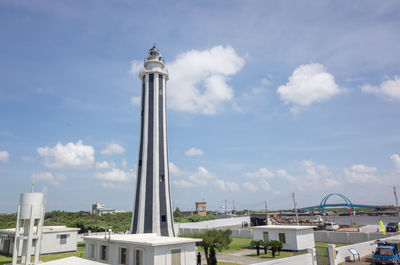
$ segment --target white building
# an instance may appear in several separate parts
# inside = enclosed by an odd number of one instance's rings
[[[113,265],[196,265],[196,248],[195,243],[201,241],[201,239],[184,238],[159,236],[155,233],[147,233],[145,234],[126,234],[120,235],[116,234],[99,236],[89,236],[83,237],[86,243],[85,254],[85,258],[91,260]]]
[[[303,251],[315,247],[314,236],[313,230],[314,226],[306,226],[284,225],[269,225],[263,226],[252,227],[253,233],[253,240],[260,240],[267,241],[276,240],[282,242],[283,246],[283,250],[299,251]]]
[[[80,228],[68,228],[64,226],[44,226],[43,230],[40,254],[47,254],[77,251],[77,235]],[[10,229],[0,229],[0,252],[12,255],[15,237],[15,227]],[[18,251],[18,255],[21,255],[22,245],[20,245],[20,249]],[[35,239],[32,243],[33,247],[35,244]],[[21,234],[23,234],[23,229],[21,229]]]

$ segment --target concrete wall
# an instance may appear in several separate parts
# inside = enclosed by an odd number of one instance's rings
[[[359,243],[367,241],[379,239],[396,235],[396,233],[386,233],[386,236],[381,233],[371,233],[353,232],[349,232],[327,231],[314,231],[314,237],[316,242],[323,242],[335,244],[339,243],[346,244],[352,244]]]
[[[186,228],[191,228],[208,229],[220,227],[232,226],[237,225],[241,225],[242,222],[245,222],[250,223],[250,216],[245,216],[247,217],[239,217],[225,218],[207,221],[200,222],[186,223],[175,223],[174,225],[177,229]]]
[[[264,240],[263,235],[264,231],[268,233],[269,240],[275,240],[279,241],[279,233],[284,233],[285,235],[286,243],[283,244],[283,250],[292,250],[296,251],[300,250],[304,250],[315,247],[314,238],[312,229],[308,230],[291,230],[285,229],[279,230],[273,229],[269,230],[267,229],[263,230],[260,229],[253,230],[253,240]]]
[[[64,252],[69,252],[76,251],[77,249],[77,232],[75,231],[73,232],[63,232],[47,233],[43,234],[42,238],[41,249],[41,254],[46,254]],[[67,235],[67,237],[66,244],[60,244],[60,236],[62,235]]]
[[[127,249],[128,264],[133,265],[135,249],[143,250],[143,264],[148,265],[171,265],[171,249],[181,249],[181,265],[196,265],[196,248],[194,243],[186,244],[177,244],[166,246],[136,246],[133,244],[126,244],[114,242],[98,242],[95,240],[86,240],[85,257],[87,259],[109,264],[114,265],[119,265],[120,248],[123,247]],[[101,260],[101,246],[104,245],[107,247],[106,261]],[[91,256],[91,249],[94,245],[95,251],[94,259]]]
[[[360,257],[366,256],[370,254],[376,249],[377,245],[375,243],[374,245],[374,240],[369,241],[350,245],[336,248],[337,253],[336,256],[335,264],[339,264],[345,261],[353,258],[351,253],[347,250],[350,248],[353,248],[357,250],[357,251],[360,255]],[[390,237],[390,239],[400,239],[399,235],[395,236]]]
[[[232,229],[232,237],[247,238],[253,238],[253,233],[251,229]],[[208,229],[190,228],[180,228],[178,232],[178,236],[180,234],[186,234],[201,233],[207,230]],[[216,228],[223,230],[227,228]]]

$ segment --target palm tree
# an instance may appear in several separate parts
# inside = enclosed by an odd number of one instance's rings
[[[263,242],[262,240],[252,240],[250,243],[250,244],[252,247],[256,247],[257,252],[257,256],[261,255],[260,254],[260,250],[259,252],[260,248],[260,244],[261,246]]]
[[[267,254],[267,248],[270,247],[270,243],[269,242],[271,241],[263,241],[261,245],[264,247],[264,254]]]
[[[283,245],[280,241],[274,240],[270,241],[269,241],[272,253],[273,258],[275,258],[275,254],[278,250],[279,253],[280,251],[283,246]]]

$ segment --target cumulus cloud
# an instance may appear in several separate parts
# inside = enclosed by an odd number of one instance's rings
[[[400,101],[400,78],[399,76],[395,76],[393,80],[387,80],[381,83],[380,86],[374,86],[367,84],[362,86],[361,89],[364,93],[369,93],[384,97],[386,100]]]
[[[108,155],[121,154],[125,152],[125,151],[124,147],[119,144],[115,143],[110,143],[112,144],[108,144],[106,148],[101,151],[100,153],[104,155]]]
[[[115,166],[115,163],[113,162],[104,161],[102,162],[97,162],[95,166],[97,170],[98,169],[107,169]]]
[[[127,166],[127,162],[124,158],[121,163],[122,168],[126,169],[128,165]]]
[[[125,171],[117,168],[113,168],[109,170],[104,172],[97,172],[95,175],[96,178],[110,182],[127,182],[132,179],[134,179],[135,175],[133,171],[134,170]]]
[[[250,191],[255,192],[253,191],[258,191],[258,187],[254,184],[249,182],[245,182],[243,185],[244,188]]]
[[[366,183],[371,184],[380,183],[381,181],[376,175],[377,171],[377,167],[369,167],[362,164],[356,164],[349,167],[351,168],[344,169],[344,174],[347,179],[350,183]]]
[[[273,177],[274,175],[274,173],[265,168],[261,168],[257,171],[253,172],[248,172],[243,174],[245,177],[250,178],[266,178]]]
[[[334,76],[326,71],[323,65],[316,63],[310,63],[312,64],[299,65],[289,78],[289,82],[284,85],[278,87],[277,92],[282,100],[287,104],[291,103],[295,105],[295,107],[302,106],[307,106],[315,102],[322,102],[342,92],[338,85],[335,83]]]
[[[173,163],[171,162],[169,162],[169,175],[172,177],[179,177],[183,175],[183,173],[181,169]]]
[[[194,174],[190,175],[188,179],[193,183],[194,183],[200,186],[205,186],[208,184],[208,180],[215,178],[216,177],[205,168],[201,166],[200,166],[196,172]]]
[[[192,187],[195,185],[192,183],[185,180],[181,179],[179,180],[174,180],[173,182],[176,187],[181,188],[187,188]]]
[[[66,180],[66,176],[62,174],[53,174],[49,172],[45,172],[41,173],[37,173],[32,175],[33,182],[44,182],[49,183],[54,186],[59,186],[62,181]]]
[[[237,183],[233,182],[226,181],[225,184],[227,188],[231,191],[238,191],[240,190],[240,186]]]
[[[88,145],[84,145],[81,140],[76,143],[71,142],[65,145],[61,143],[57,143],[55,147],[51,148],[47,147],[38,147],[37,151],[41,157],[44,157],[44,165],[49,168],[62,169],[86,169],[92,167],[95,161],[94,157],[95,151],[93,147]]]
[[[400,156],[397,154],[393,154],[390,158],[395,166],[396,168],[400,170]]]
[[[139,73],[143,68],[143,61],[133,60],[131,62],[131,67],[129,71],[130,74],[134,75],[138,75]]]
[[[215,46],[209,50],[200,51],[196,50],[192,50],[177,56],[175,60],[168,67],[171,74],[169,83],[168,98],[169,107],[175,110],[210,115],[217,114],[223,107],[223,103],[233,100],[234,94],[233,89],[227,83],[229,77],[240,71],[244,64],[244,59],[236,53],[232,47]]]
[[[265,179],[261,179],[259,183],[261,188],[266,191],[267,191],[271,190],[271,186],[270,185]]]
[[[0,162],[5,163],[7,163],[9,159],[9,154],[8,152],[3,150],[4,151],[0,151]]]
[[[188,156],[197,156],[202,155],[205,153],[201,150],[193,147],[192,148],[186,151],[185,154]]]

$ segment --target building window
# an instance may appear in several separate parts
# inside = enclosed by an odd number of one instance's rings
[[[101,254],[100,256],[101,260],[106,260],[107,256],[106,254],[107,248],[105,245],[102,245],[101,247],[101,251],[100,255]]]
[[[269,240],[269,236],[268,232],[263,232],[263,240],[264,242],[268,242]]]
[[[119,263],[124,265],[127,264],[128,264],[127,259],[127,249],[125,248],[120,248],[120,252]]]
[[[60,245],[68,244],[67,243],[67,235],[65,234],[61,235],[60,236]]]
[[[166,222],[166,215],[162,215],[161,217],[161,221],[164,222]]]
[[[165,178],[164,174],[161,174],[160,177],[160,182],[164,182]]]
[[[36,242],[37,240],[36,239],[32,239],[32,247],[36,247]]]
[[[171,252],[171,265],[181,265],[181,249],[172,249]]]
[[[141,250],[136,249],[135,251],[134,264],[135,265],[143,265],[143,251]]]
[[[279,240],[282,244],[286,244],[286,240],[285,233],[279,233]]]

